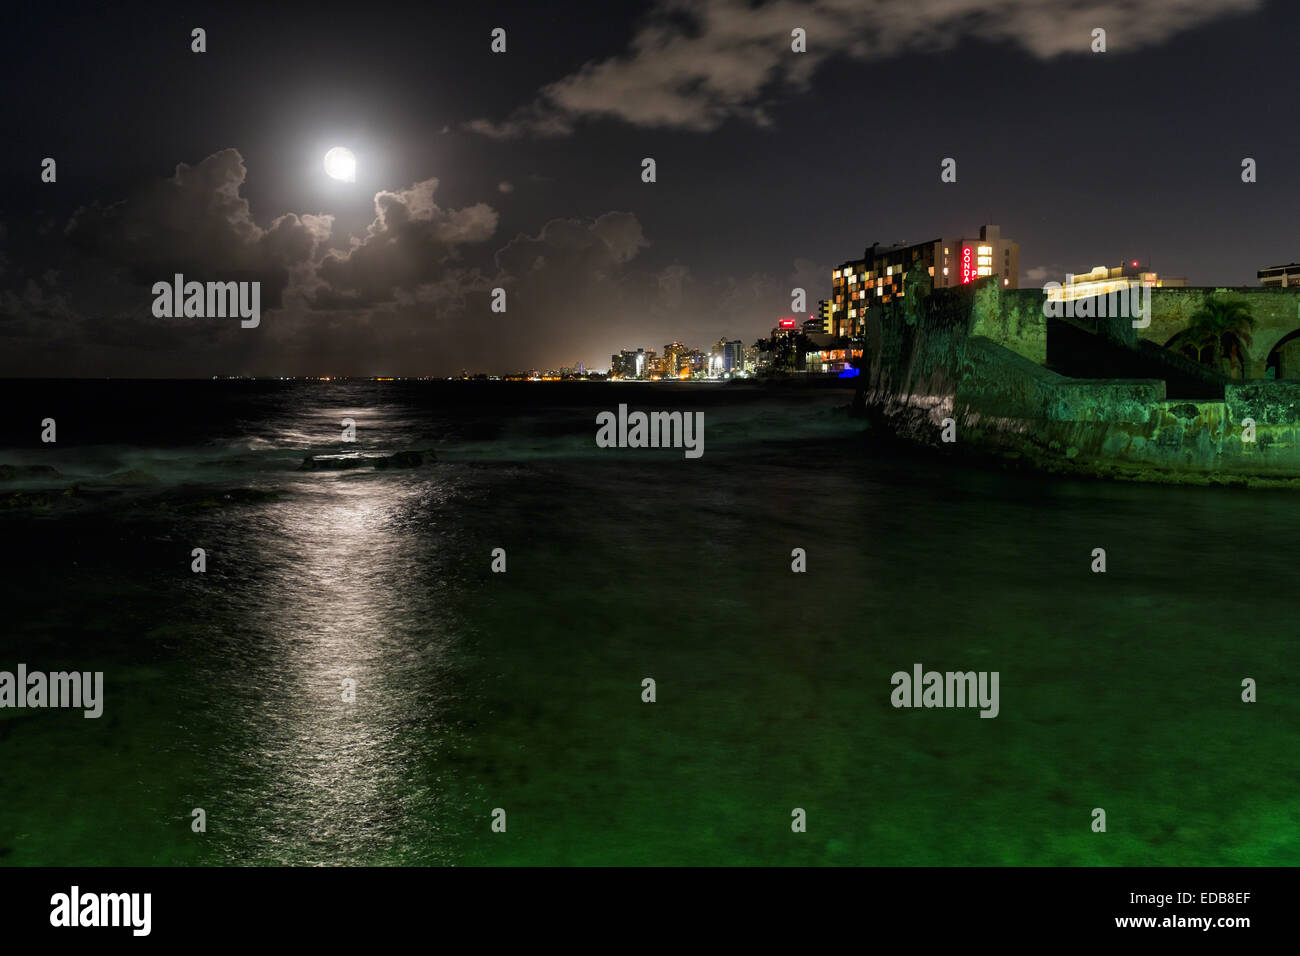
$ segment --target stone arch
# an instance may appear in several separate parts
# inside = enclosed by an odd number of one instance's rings
[[[1294,379],[1300,379],[1300,329],[1296,329],[1284,335],[1275,342],[1267,353],[1264,364],[1266,377]],[[1273,369],[1271,376],[1266,370]]]

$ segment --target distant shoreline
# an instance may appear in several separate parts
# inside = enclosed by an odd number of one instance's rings
[[[0,383],[103,382],[181,382],[264,383],[285,382],[326,384],[341,383],[428,383],[478,385],[490,384],[533,385],[582,384],[638,385],[662,387],[681,386],[794,386],[831,387],[852,390],[857,387],[855,379],[843,379],[830,374],[821,375],[722,379],[665,379],[661,380],[639,379],[569,378],[562,379],[476,378],[456,378],[425,376],[394,377],[380,376],[229,376],[194,377],[190,376],[81,376],[61,377],[39,376],[14,376],[0,377]]]

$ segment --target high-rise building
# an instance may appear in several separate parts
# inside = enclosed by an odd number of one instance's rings
[[[927,271],[936,289],[967,284],[981,278],[996,276],[1005,288],[1018,288],[1018,242],[1001,237],[999,225],[983,225],[979,231],[979,238],[943,238],[882,248],[877,244],[865,250],[863,258],[842,263],[832,274],[832,335],[859,335],[864,328],[866,310],[872,306],[888,303],[904,296],[904,277],[918,263]]]
[[[723,372],[729,374],[735,374],[743,370],[743,342],[739,340],[733,340],[723,343]]]
[[[681,361],[687,350],[686,346],[675,340],[664,347],[664,355],[667,365],[668,373],[675,376],[679,374],[681,370]]]
[[[726,343],[726,339],[719,339],[710,350],[708,357],[708,368],[707,373],[710,378],[719,377],[723,374],[724,354]]]
[[[636,351],[625,349],[611,357],[610,376],[617,378],[633,378],[637,376]]]

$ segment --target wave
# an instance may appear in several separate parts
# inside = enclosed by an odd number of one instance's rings
[[[273,483],[298,472],[307,458],[344,455],[376,460],[416,450],[441,463],[522,462],[541,460],[610,460],[616,455],[648,456],[680,454],[676,449],[604,449],[595,444],[597,414],[613,408],[556,406],[421,409],[409,406],[349,406],[342,404],[278,410],[260,422],[225,422],[227,434],[204,442],[153,447],[115,443],[56,445],[0,449],[0,489],[45,491],[75,487],[211,486]],[[743,402],[697,401],[693,397],[667,393],[634,396],[645,401],[627,401],[630,411],[668,410],[704,414],[704,454],[733,454],[772,443],[842,438],[863,431],[862,422],[847,415],[843,396],[803,395]],[[356,441],[343,442],[341,424],[344,417],[356,420]],[[353,475],[374,469],[348,469]],[[231,438],[229,428],[241,433]]]

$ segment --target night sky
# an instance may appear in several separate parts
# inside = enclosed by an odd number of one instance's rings
[[[775,2],[700,1],[636,4],[309,4],[281,10],[193,4],[123,5],[93,10],[20,4],[0,37],[7,70],[0,228],[0,374],[13,376],[430,375],[605,365],[619,347],[660,349],[673,338],[705,348],[722,336],[753,341],[790,310],[789,289],[805,286],[811,305],[829,294],[831,268],[872,244],[971,234],[988,221],[1019,242],[1022,288],[1133,257],[1196,285],[1257,285],[1258,268],[1300,260],[1294,49],[1300,18],[1293,3],[1117,0],[1107,3],[951,0]],[[151,286],[179,271],[198,281],[255,277],[262,282],[263,322],[252,330],[231,319],[155,319]],[[347,146],[359,159],[356,183],[328,179],[321,160],[331,146]],[[958,183],[940,183],[942,158],[958,160]],[[490,289],[507,289],[507,313],[490,312]],[[792,28],[806,29],[809,53],[790,52]],[[190,53],[192,28],[207,30],[207,53]],[[1107,53],[1090,52],[1092,28],[1107,29]],[[493,27],[507,30],[507,53],[489,51]],[[1258,161],[1258,183],[1241,182],[1242,158]],[[57,183],[40,182],[43,158],[57,160]],[[656,159],[658,182],[641,182],[642,158]]]

